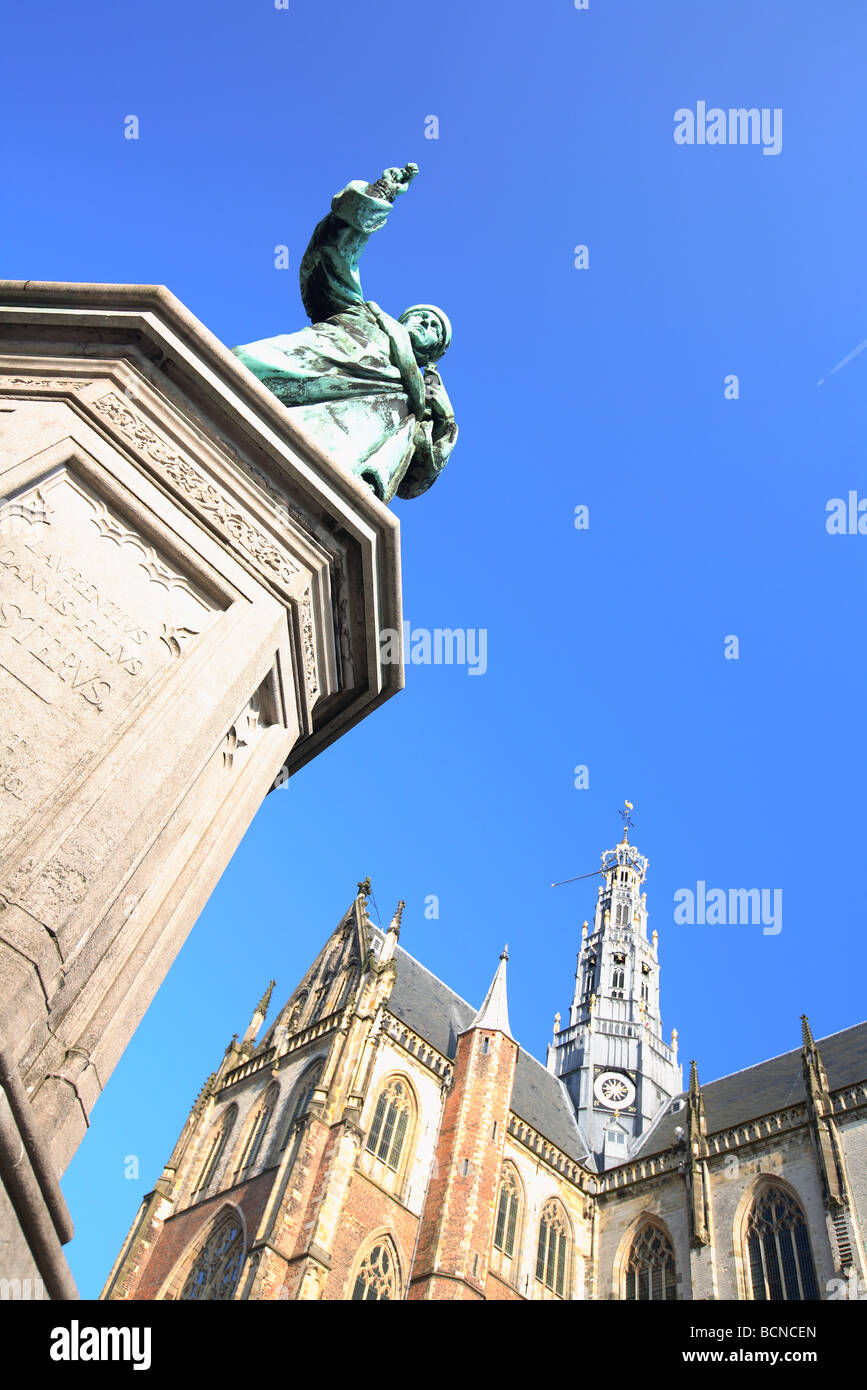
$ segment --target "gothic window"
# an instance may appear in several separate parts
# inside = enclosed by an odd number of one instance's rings
[[[244,1238],[240,1218],[232,1212],[217,1222],[205,1244],[195,1258],[179,1295],[179,1300],[228,1300],[233,1297],[244,1258]]]
[[[382,1239],[366,1254],[359,1268],[355,1278],[351,1297],[353,1301],[394,1301],[400,1297],[397,1264],[393,1248],[388,1240]]]
[[[503,1168],[494,1237],[494,1247],[508,1258],[512,1258],[515,1251],[515,1242],[520,1202],[520,1191],[517,1176],[509,1165]]]
[[[409,1090],[406,1084],[398,1079],[392,1079],[379,1096],[366,1146],[368,1150],[395,1172],[398,1168],[408,1128],[412,1105]]]
[[[616,925],[621,926],[626,926],[629,922],[629,907],[627,903],[618,903],[617,910]]]
[[[612,980],[612,993],[622,995],[625,985],[625,972],[623,967],[615,967],[613,971]]]
[[[255,1106],[247,1126],[244,1138],[239,1151],[233,1178],[236,1182],[251,1175],[261,1148],[264,1137],[278,1098],[279,1090],[277,1083],[273,1083]]]
[[[760,1301],[811,1301],[820,1299],[804,1214],[796,1198],[788,1191],[774,1185],[764,1185],[756,1195],[747,1219],[745,1231],[751,1298]]]
[[[308,1112],[313,1096],[321,1078],[324,1068],[324,1062],[320,1060],[310,1065],[303,1073],[291,1097],[287,1109],[288,1119],[279,1152],[284,1151],[291,1136]]]
[[[232,1104],[225,1112],[222,1117],[215,1122],[208,1134],[204,1149],[204,1158],[192,1190],[192,1196],[194,1200],[206,1191],[214,1177],[226,1147],[228,1138],[237,1114],[237,1105]]]
[[[635,1233],[625,1268],[625,1299],[633,1301],[659,1301],[676,1299],[676,1270],[673,1246],[666,1232],[653,1222],[647,1222]]]
[[[557,1297],[565,1297],[567,1262],[568,1225],[562,1209],[556,1200],[549,1200],[543,1208],[540,1223],[536,1271],[536,1278]]]

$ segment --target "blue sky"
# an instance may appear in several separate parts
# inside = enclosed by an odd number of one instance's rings
[[[487,671],[410,665],[404,691],[267,799],[108,1085],[63,1184],[79,1231],[68,1253],[83,1296],[95,1297],[205,1078],[273,976],[285,999],[368,873],[384,921],[404,897],[403,945],[468,999],[481,1002],[505,939],[510,942],[510,1012],[520,1042],[543,1057],[555,1010],[568,1010],[580,924],[595,902],[594,880],[551,890],[550,881],[589,871],[619,835],[618,805],[634,801],[635,841],[649,857],[648,907],[661,941],[663,1018],[706,1081],[797,1045],[802,1011],[822,1036],[864,1017],[863,834],[866,537],[827,534],[827,500],[867,491],[867,352],[828,375],[867,335],[863,74],[867,12],[861,3],[733,0],[725,6],[597,0],[578,12],[571,0],[442,0],[434,7],[373,0],[226,0],[66,6],[50,0],[7,15],[3,58],[5,199],[2,275],[16,279],[164,283],[229,346],[304,326],[296,269],[313,227],[343,183],[413,159],[422,171],[364,257],[364,292],[395,315],[414,301],[440,303],[453,319],[454,343],[440,366],[462,433],[445,473],[427,496],[395,506],[402,523],[405,615],[414,626],[487,629]],[[782,930],[674,924],[674,893],[697,884],[783,890]],[[697,105],[782,109],[782,150],[674,143],[674,111]],[[274,247],[286,244],[292,269],[274,269]],[[139,116],[140,140],[123,139],[127,115]],[[573,267],[577,244],[589,246],[589,270]],[[723,398],[729,373],[739,376],[740,399]],[[575,766],[588,766],[589,789],[574,788]],[[589,530],[572,524],[578,505],[589,506]],[[739,637],[739,659],[724,659],[727,636]],[[439,139],[425,139],[426,116],[439,117]],[[439,918],[424,917],[428,894],[439,898]]]

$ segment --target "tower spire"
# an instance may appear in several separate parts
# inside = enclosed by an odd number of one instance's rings
[[[508,958],[508,946],[506,945],[500,956],[499,964],[484,1001],[470,1028],[482,1028],[500,1031],[508,1037],[512,1038],[508,1015],[506,969]]]
[[[623,839],[601,856],[601,877],[593,921],[582,930],[568,1026],[559,1029],[548,1051],[548,1068],[563,1079],[569,1091],[579,1123],[600,1169],[624,1161],[631,1144],[647,1131],[664,1105],[681,1093],[683,1082],[676,1051],[663,1040],[659,988],[660,966],[656,938],[648,940],[646,895],[642,892],[649,861],[628,838],[633,804],[627,800],[619,813],[623,820]]]
[[[267,1014],[275,984],[275,980],[271,980],[268,987],[256,1007],[242,1042],[242,1047],[254,1043],[257,1034]]]

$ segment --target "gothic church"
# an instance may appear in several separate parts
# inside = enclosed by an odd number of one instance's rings
[[[261,1041],[271,989],[258,1005],[242,1041],[233,1040],[200,1094],[154,1190],[146,1197],[102,1294],[103,1299],[808,1300],[864,1296],[867,1207],[867,1023],[815,1042],[804,1018],[801,1047],[702,1087],[694,1064],[684,1089],[676,1037],[662,1038],[656,932],[647,940],[644,882],[648,863],[624,835],[604,856],[593,927],[584,924],[568,1025],[557,1020],[545,1067],[521,1048],[508,1025],[505,951],[480,1009],[470,1006],[399,946],[401,905],[386,932],[370,922],[367,883]]]

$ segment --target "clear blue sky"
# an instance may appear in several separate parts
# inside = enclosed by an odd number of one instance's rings
[[[636,842],[651,859],[647,902],[661,941],[663,1014],[706,1081],[797,1045],[801,1011],[826,1035],[864,1017],[864,725],[866,537],[826,534],[827,499],[867,490],[867,351],[830,377],[829,370],[867,337],[864,168],[866,7],[858,0],[732,0],[725,5],[593,0],[585,13],[568,0],[442,0],[435,6],[371,0],[229,0],[71,5],[48,1],[6,14],[3,53],[3,276],[25,279],[164,283],[229,346],[305,325],[296,270],[311,230],[343,183],[413,159],[422,173],[365,255],[364,292],[395,314],[414,301],[441,303],[454,320],[454,342],[441,368],[462,432],[446,472],[429,495],[397,506],[402,524],[405,614],[414,626],[488,629],[488,672],[411,665],[405,690],[266,801],[104,1093],[64,1185],[79,1231],[69,1255],[83,1295],[95,1297],[203,1082],[273,976],[284,999],[368,873],[383,917],[406,898],[402,944],[470,1001],[480,1001],[508,938],[512,1025],[525,1047],[543,1057],[555,1010],[568,1009],[580,923],[595,901],[595,881],[551,890],[550,881],[591,870],[619,835],[618,805],[635,802]],[[674,144],[674,111],[698,103],[783,109],[783,151]],[[783,929],[674,925],[674,892],[696,885],[783,889]],[[290,247],[291,270],[274,269],[274,246]],[[740,377],[740,400],[723,399],[727,373]],[[573,528],[576,505],[590,506],[590,530]],[[140,140],[122,138],[127,115],[140,117]],[[576,244],[589,245],[590,269],[573,268]],[[439,140],[424,139],[425,116],[439,116]],[[723,659],[726,636],[740,638],[739,660]],[[589,790],[572,786],[577,764],[589,767]],[[439,896],[439,920],[423,915],[428,894]],[[124,1178],[127,1155],[139,1158],[140,1179]]]

